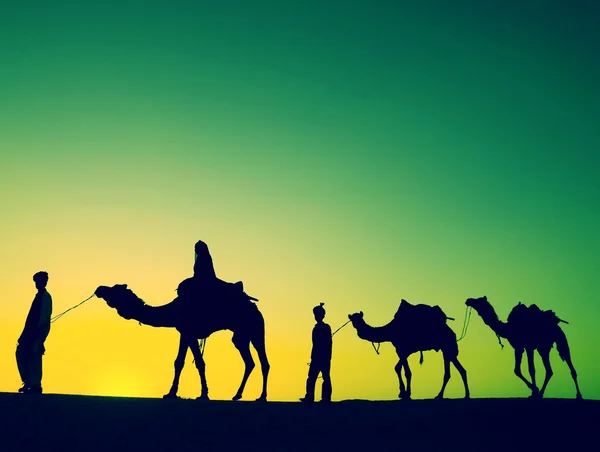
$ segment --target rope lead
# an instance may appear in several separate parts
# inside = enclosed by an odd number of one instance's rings
[[[59,319],[63,316],[68,312],[80,306],[84,303],[96,295],[94,294],[92,294],[92,295],[76,305],[51,318],[50,324],[51,323],[52,323]]]

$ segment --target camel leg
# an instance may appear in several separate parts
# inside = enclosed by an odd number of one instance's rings
[[[443,383],[441,389],[439,393],[436,397],[436,399],[443,399],[445,389],[448,382],[450,378],[450,361],[446,355],[444,354],[443,358],[444,360],[444,372]]]
[[[579,388],[577,377],[577,373],[573,365],[570,353],[569,346],[565,346],[566,350],[563,351],[564,360],[568,366],[569,368],[577,391],[576,396],[577,399],[582,399],[582,395]]]
[[[406,387],[407,387],[405,399],[411,399],[411,385],[412,373],[409,366],[408,361],[408,357],[404,357],[404,370],[406,381]]]
[[[529,389],[533,391],[533,388],[531,384],[523,375],[521,371],[521,367],[522,357],[524,352],[524,348],[515,348],[514,350],[515,360],[515,364],[514,371],[515,375],[521,379],[527,386]]]
[[[191,350],[194,357],[196,367],[198,371],[200,377],[201,383],[201,395],[197,398],[200,400],[209,400],[207,383],[205,371],[205,363],[201,352],[199,346],[198,342],[195,338],[189,345]]]
[[[232,340],[235,346],[238,350],[244,362],[245,366],[243,377],[240,386],[237,391],[232,400],[237,400],[241,399],[248,378],[255,366],[255,364],[250,351],[250,341],[245,337],[240,338],[234,334]]]
[[[185,363],[185,358],[187,353],[188,347],[188,343],[187,338],[180,334],[179,345],[177,356],[174,362],[174,377],[171,388],[167,394],[162,397],[168,399],[176,399],[177,395],[178,387],[181,373]]]
[[[539,391],[536,384],[535,375],[535,370],[534,357],[535,349],[528,349],[526,350],[528,362],[528,368],[531,380],[531,387],[532,393],[531,398],[536,398],[540,396]]]
[[[406,398],[406,389],[403,381],[401,371],[402,373],[403,363],[403,358],[400,358],[394,369],[397,374],[399,382],[399,389],[400,391],[398,395],[399,398],[402,399]]]
[[[267,387],[268,377],[270,366],[267,356],[264,335],[257,340],[253,340],[252,343],[254,347],[257,352],[259,358],[263,380],[261,396],[256,401],[267,401]]]
[[[572,363],[570,356],[568,356],[566,360],[565,360],[569,368],[577,391],[576,396],[577,399],[581,399],[583,398],[578,384],[577,375],[576,371]]]
[[[465,399],[469,399],[470,397],[470,391],[468,385],[467,377],[467,373],[465,369],[459,361],[458,358],[454,358],[452,361],[455,367],[458,371],[463,381],[465,389]]]
[[[553,374],[553,372],[550,361],[550,348],[545,348],[539,351],[543,364],[545,368],[545,378],[542,386],[539,392],[539,397],[542,398],[548,384]]]

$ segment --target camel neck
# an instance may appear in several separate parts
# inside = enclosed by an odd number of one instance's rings
[[[391,341],[391,337],[389,329],[389,324],[382,326],[376,327],[368,325],[366,322],[362,321],[361,323],[356,326],[358,336],[362,339],[378,343],[384,342]]]
[[[487,304],[482,308],[479,309],[478,312],[485,324],[489,326],[497,335],[504,338],[508,338],[508,328],[507,323],[500,320],[491,304]]]
[[[166,327],[170,328],[175,327],[179,324],[179,315],[180,311],[178,302],[174,301],[162,306],[155,306],[145,305],[140,308],[133,318],[143,324],[155,327]]]

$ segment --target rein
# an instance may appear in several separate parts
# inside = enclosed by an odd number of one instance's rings
[[[92,295],[76,305],[51,318],[50,324],[51,323],[52,323],[59,319],[63,316],[68,312],[80,306],[84,303],[96,295],[94,294],[96,293],[92,294]]]

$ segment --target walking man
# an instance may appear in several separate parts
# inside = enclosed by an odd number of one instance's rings
[[[42,394],[42,388],[41,384],[42,376],[42,357],[45,352],[44,343],[50,331],[50,324],[52,312],[52,299],[46,288],[48,280],[48,272],[41,271],[36,273],[33,277],[37,291],[26,320],[22,334],[19,338],[16,353],[16,359],[18,368],[23,384],[19,391],[23,393],[38,394]]]
[[[330,326],[323,321],[325,316],[324,302],[313,308],[313,312],[316,322],[312,332],[312,344],[311,359],[306,386],[306,396],[300,399],[303,402],[310,403],[314,402],[314,397],[315,385],[320,372],[323,379],[321,401],[326,403],[331,401],[331,397],[332,389],[331,385],[330,372],[332,353],[332,335]]]

